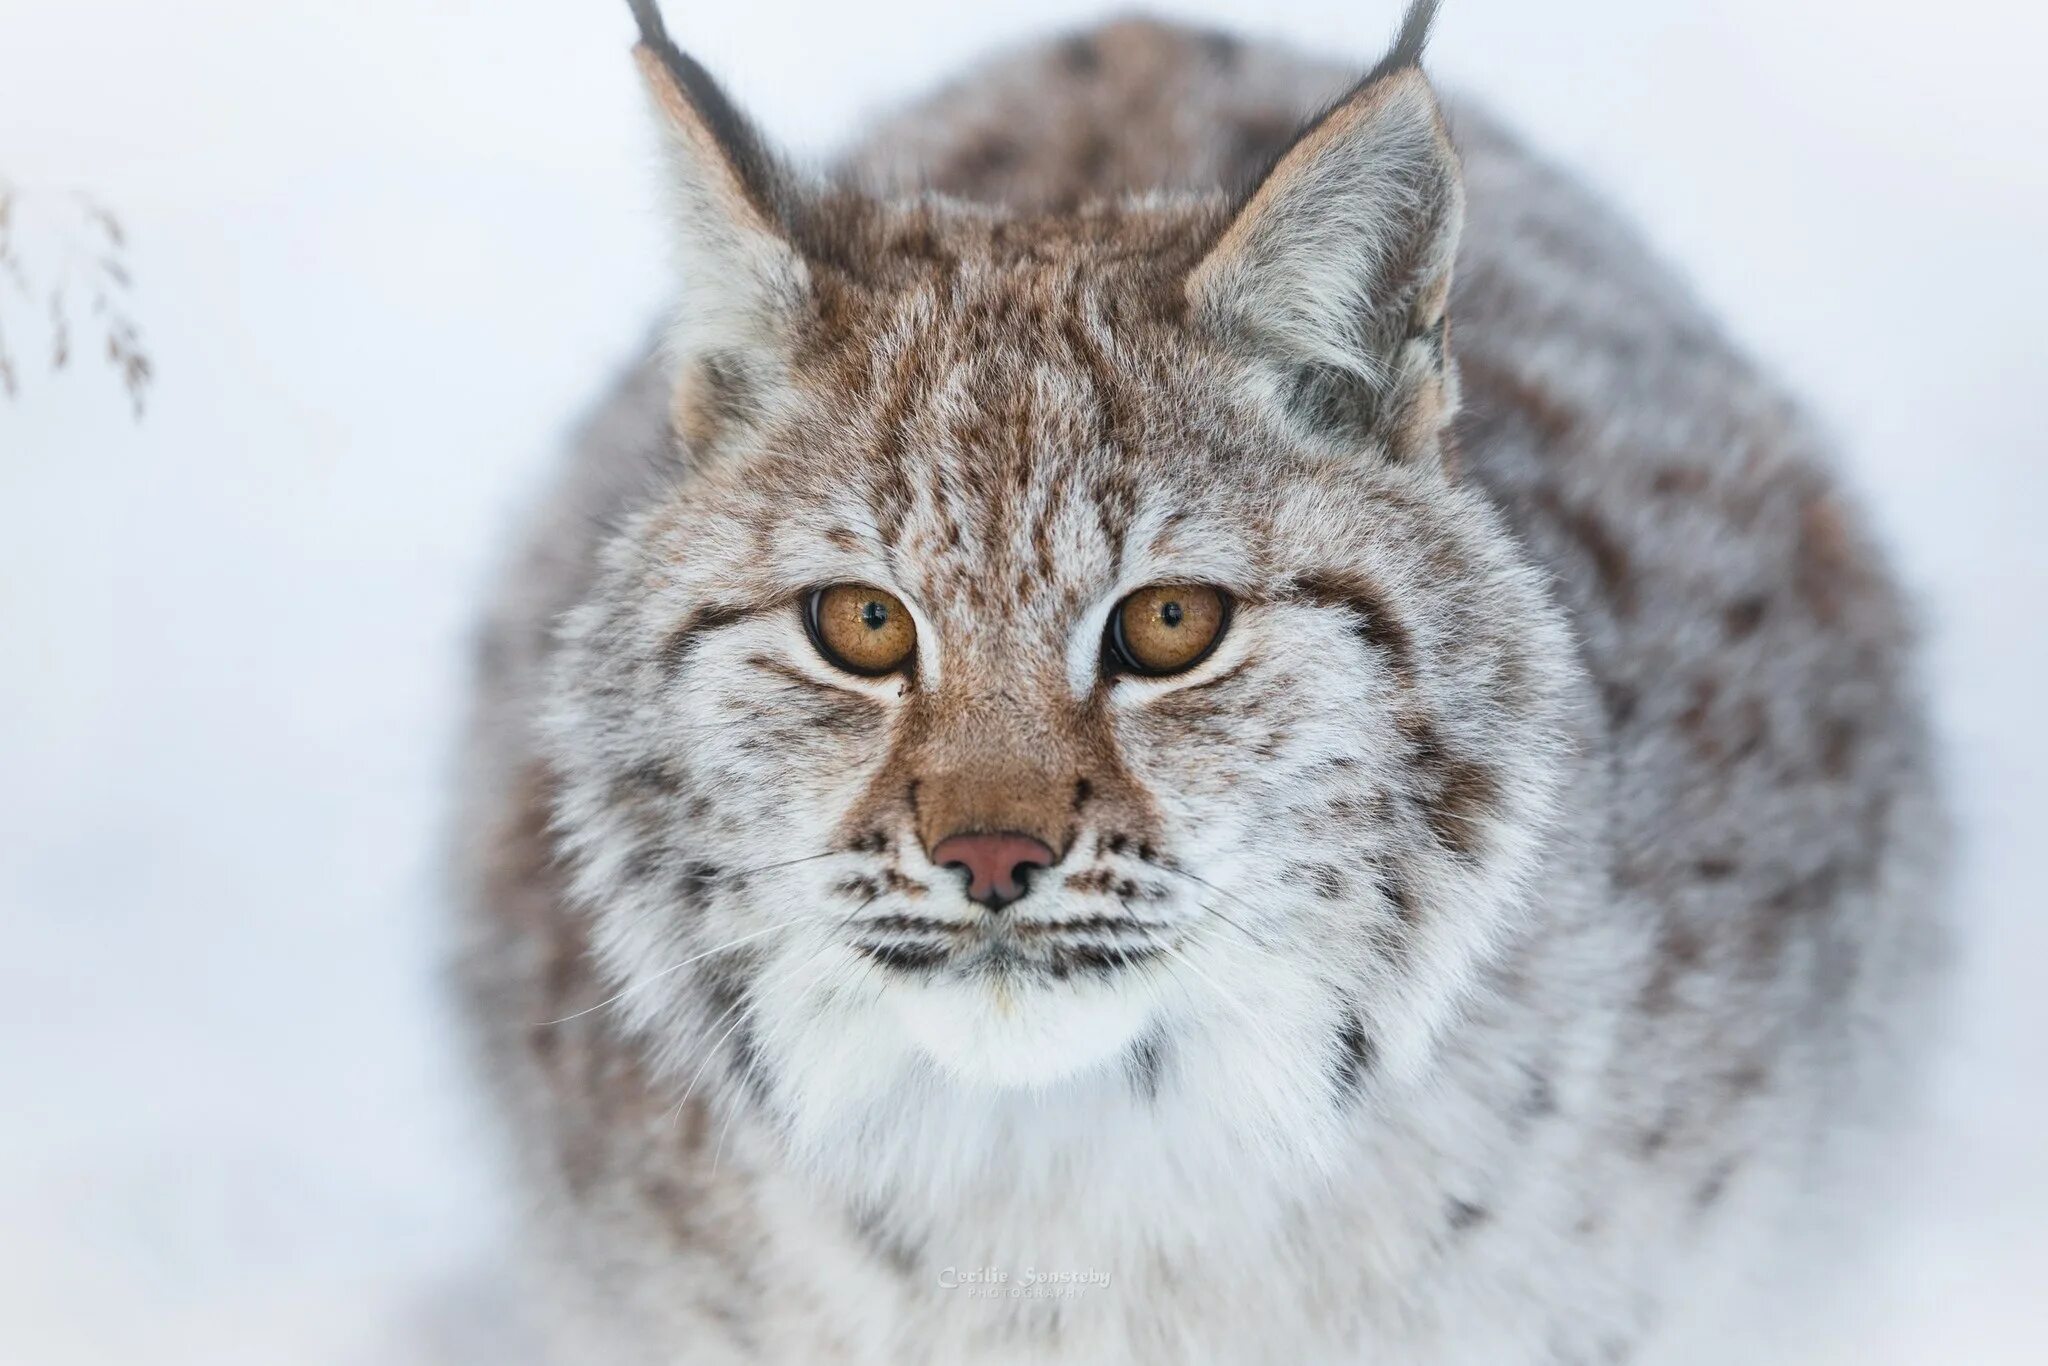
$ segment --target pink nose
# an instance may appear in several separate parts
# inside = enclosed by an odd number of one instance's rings
[[[1024,896],[1030,869],[1052,867],[1056,856],[1048,846],[1035,838],[1014,832],[989,833],[956,834],[941,841],[929,851],[932,862],[941,866],[962,868],[968,874],[967,896],[994,911]]]

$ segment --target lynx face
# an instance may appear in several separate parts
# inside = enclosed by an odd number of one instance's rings
[[[1458,486],[1440,436],[1453,400],[1443,310],[1459,210],[1456,168],[1427,86],[1411,64],[1392,62],[1304,135],[1243,201],[1125,203],[1025,224],[940,200],[891,203],[797,186],[693,64],[656,36],[641,51],[674,150],[687,300],[679,327],[674,484],[616,537],[600,591],[570,621],[551,720],[561,836],[624,1011],[666,1057],[679,1089],[708,1083],[769,1114],[800,1148],[900,1119],[907,1106],[1111,1090],[1142,1098],[1201,1074],[1223,1082],[1222,1113],[1248,1137],[1301,1147],[1389,1074],[1414,1068],[1512,910],[1559,778],[1568,654],[1556,615],[1488,513]]]

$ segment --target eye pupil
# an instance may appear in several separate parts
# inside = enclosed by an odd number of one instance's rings
[[[804,601],[804,618],[813,642],[829,663],[860,676],[874,677],[904,669],[913,656],[917,638],[913,618],[900,601],[883,589],[861,584],[837,584],[813,590]]]
[[[1124,599],[1112,613],[1107,631],[1106,650],[1129,672],[1157,676],[1183,672],[1206,657],[1227,626],[1230,614],[1230,600],[1218,589],[1205,585],[1181,583],[1155,585],[1137,590]]]

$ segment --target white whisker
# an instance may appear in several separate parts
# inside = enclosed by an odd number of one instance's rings
[[[726,1138],[741,1106],[746,1102],[746,1089],[760,1063],[761,1049],[757,1049],[750,1060],[746,1071],[740,1079],[738,1094],[734,1096],[725,1120],[721,1126],[714,1152],[712,1175],[716,1176],[719,1167]],[[795,994],[799,1002],[812,993],[831,970],[830,963],[820,969],[804,987]],[[772,1033],[761,1041],[763,1049],[774,1040]],[[806,966],[819,956],[815,952],[799,966]],[[834,941],[829,940],[820,949],[831,947]]]
[[[1194,963],[1192,956],[1176,945],[1171,951],[1188,970],[1192,972],[1242,1015],[1249,1027],[1275,1052],[1284,1051],[1285,1041],[1274,1033],[1269,1023],[1259,1018]]]

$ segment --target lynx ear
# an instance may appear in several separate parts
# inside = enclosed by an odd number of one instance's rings
[[[1400,461],[1438,460],[1442,428],[1455,408],[1455,377],[1447,361],[1445,310],[1463,206],[1459,167],[1435,96],[1417,65],[1436,0],[1420,0],[1409,9],[1401,36],[1388,56],[1345,97],[1301,132],[1249,194],[1184,285],[1195,315],[1253,357],[1272,397],[1310,435],[1348,447],[1371,446]]]
[[[679,366],[674,414],[677,430],[695,451],[704,451],[733,424],[756,420],[773,409],[787,385],[792,330],[810,300],[810,274],[788,231],[796,193],[794,180],[702,66],[670,41],[653,0],[629,0],[641,32],[634,52],[661,124],[669,169],[682,293],[670,344]]]

